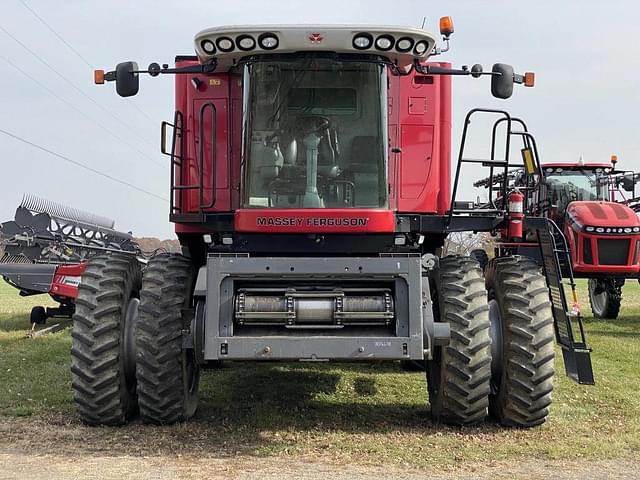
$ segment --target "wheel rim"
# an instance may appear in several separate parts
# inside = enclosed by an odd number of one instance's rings
[[[185,352],[185,363],[186,385],[187,391],[189,395],[194,395],[198,391],[199,379],[199,366],[196,364],[193,351],[192,349],[186,349]]]
[[[202,350],[203,330],[205,307],[205,302],[201,300],[196,301],[194,317],[191,322],[191,330],[194,341],[193,348],[186,348],[183,353],[184,357],[184,364],[185,386],[186,390],[189,395],[193,395],[198,391],[200,366],[199,368],[199,354]]]
[[[131,298],[128,303],[124,318],[123,339],[123,364],[126,382],[129,390],[135,388],[136,368],[135,328],[137,321],[140,302],[139,298]]]
[[[595,315],[602,315],[606,305],[607,299],[607,292],[604,284],[597,280],[589,279],[589,292],[591,303]]]
[[[488,301],[489,309],[490,330],[491,344],[491,353],[492,357],[491,362],[491,393],[496,394],[499,389],[502,374],[503,356],[503,328],[500,307],[495,298]]]
[[[426,362],[427,389],[430,397],[437,398],[438,396],[441,378],[442,358],[442,351],[444,346],[434,347],[432,360]],[[440,319],[439,293],[434,282],[428,280],[430,285],[430,294],[432,299],[435,300],[432,304],[434,319]]]

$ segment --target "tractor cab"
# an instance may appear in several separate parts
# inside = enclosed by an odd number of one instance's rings
[[[584,202],[605,201],[609,199],[607,180],[612,165],[602,163],[594,164],[572,163],[543,164],[544,174],[544,181],[540,193],[540,198],[547,200],[551,218],[560,225],[564,224],[567,208],[571,202],[578,201]]]
[[[640,260],[638,256],[640,245],[640,220],[633,210],[616,197],[618,190],[616,186],[619,171],[615,170],[615,163],[587,163],[569,163],[543,164],[544,180],[539,191],[541,208],[548,210],[548,217],[555,221],[562,230],[569,244],[574,271],[579,275],[587,275],[591,276],[619,274],[624,275],[640,273]]]

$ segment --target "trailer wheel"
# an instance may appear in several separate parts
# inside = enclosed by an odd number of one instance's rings
[[[190,319],[183,317],[183,311],[189,308],[194,277],[192,263],[189,259],[179,254],[161,254],[152,258],[147,265],[143,274],[140,311],[136,332],[136,346],[137,350],[136,369],[138,381],[138,400],[141,416],[144,421],[155,424],[170,424],[186,420],[193,416],[197,408],[200,371],[193,354],[193,350],[183,347],[183,335],[190,327]]]
[[[589,279],[588,283],[589,297],[592,312],[595,318],[604,319],[617,319],[620,310],[622,297],[622,285],[618,280],[606,278],[607,279]]]
[[[133,342],[133,330],[137,317],[141,284],[141,273],[138,261],[128,256],[114,254],[93,257],[88,263],[79,285],[75,312],[73,316],[71,359],[72,386],[76,406],[83,422],[92,425],[121,425],[135,414],[137,409],[136,396],[135,357]]]
[[[470,252],[470,257],[474,259],[480,264],[480,268],[484,271],[485,268],[489,260],[489,259],[488,255],[486,251],[482,249],[475,249]]]
[[[32,308],[30,315],[30,324],[43,325],[46,323],[47,315],[45,307],[41,306],[36,306]]]
[[[492,344],[492,374],[490,404],[490,411],[504,426],[531,427],[544,423],[548,415],[553,386],[554,368],[554,337],[553,316],[545,279],[535,261],[526,257],[513,256],[494,259],[490,261],[485,272],[486,285],[489,297]]]
[[[440,259],[439,266],[431,272],[430,283],[436,321],[450,322],[451,338],[449,345],[435,348],[432,360],[427,361],[427,372],[428,390],[432,416],[435,421],[458,425],[474,424],[484,420],[487,414],[491,372],[490,368],[491,358],[487,296],[481,271],[476,261],[468,257],[448,256]]]

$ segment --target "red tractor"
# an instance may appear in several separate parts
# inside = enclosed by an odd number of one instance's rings
[[[559,289],[558,263],[546,219],[519,216],[515,210],[470,211],[450,194],[451,76],[490,76],[493,96],[508,99],[515,83],[533,84],[533,74],[517,75],[509,65],[496,64],[490,73],[477,66],[454,69],[447,63],[426,61],[440,52],[433,35],[416,28],[345,26],[247,26],[211,28],[195,35],[195,56],[177,56],[175,66],[152,64],[144,71],[132,62],[121,63],[111,72],[96,71],[96,82],[115,81],[118,94],[127,97],[139,92],[139,74],[175,75],[175,117],[162,125],[162,149],[171,161],[170,213],[184,253],[154,256],[142,271],[138,263],[116,253],[91,259],[82,278],[74,321],[72,364],[74,397],[82,419],[89,424],[122,424],[138,411],[144,422],[163,424],[186,420],[196,412],[200,371],[224,361],[425,361],[433,420],[460,425],[479,423],[491,412],[503,425],[529,427],[543,423],[548,415],[554,376],[554,334],[562,346],[567,373],[580,383],[593,383],[589,351]],[[476,260],[461,256],[439,256],[447,234],[456,231],[487,231],[517,223],[548,259],[543,273],[532,259],[510,254],[490,261],[485,278]],[[446,42],[454,28],[446,17],[440,28]],[[505,112],[475,110],[474,114],[497,114],[510,119]],[[481,160],[489,168],[499,163]]]
[[[559,231],[565,238],[570,260],[566,262],[561,261],[561,268],[565,277],[570,277],[569,266],[576,278],[588,278],[589,298],[593,315],[597,318],[616,319],[619,313],[622,296],[621,289],[627,279],[640,279],[640,219],[635,211],[640,211],[635,189],[639,174],[616,169],[617,157],[612,155],[612,163],[585,163],[581,160],[575,163],[542,163],[543,180],[533,186],[527,185],[525,168],[511,170],[507,176],[511,188],[520,188],[525,196],[532,215],[543,215],[557,225],[556,241],[564,246],[565,240],[560,238]],[[497,175],[491,180],[494,187],[503,181],[503,176]],[[474,184],[478,186],[490,186],[488,178]],[[519,251],[535,257],[534,252]],[[474,252],[479,259],[481,254]]]

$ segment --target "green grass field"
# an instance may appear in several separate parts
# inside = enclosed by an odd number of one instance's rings
[[[136,422],[121,428],[89,428],[81,424],[73,408],[69,368],[70,330],[33,339],[26,338],[30,306],[48,301],[45,296],[22,300],[14,290],[0,281],[0,447],[18,446],[44,452],[63,447],[80,452],[102,452],[112,454],[246,455],[311,457],[340,463],[377,464],[392,463],[417,467],[449,466],[491,460],[508,461],[531,456],[543,459],[618,458],[639,458],[640,448],[640,287],[632,280],[624,288],[621,318],[615,321],[597,321],[587,316],[586,329],[592,352],[597,386],[580,386],[566,379],[559,354],[551,418],[544,426],[528,430],[505,429],[491,422],[472,428],[449,428],[431,423],[423,374],[402,372],[397,364],[352,365],[338,364],[240,364],[205,372],[201,386],[201,405],[194,421],[171,427],[149,427]],[[580,282],[583,311],[588,312],[584,282]]]

